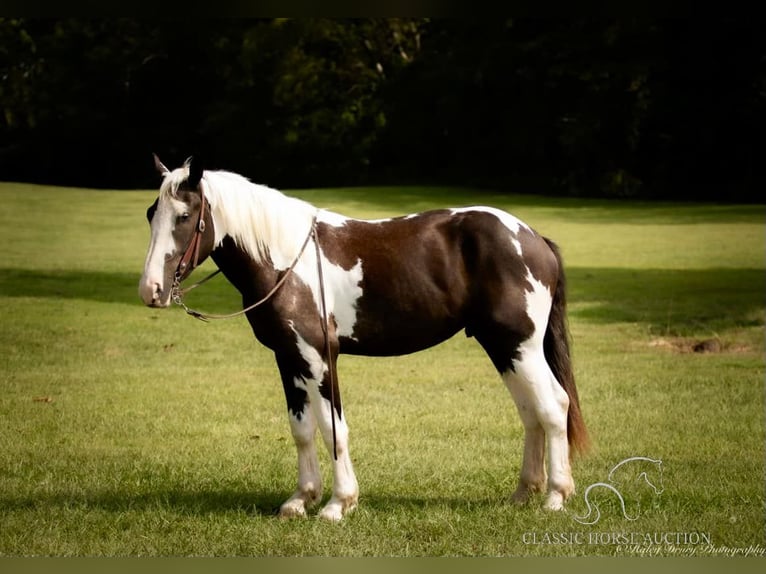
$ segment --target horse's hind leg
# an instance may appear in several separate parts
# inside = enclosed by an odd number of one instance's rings
[[[559,384],[548,366],[541,348],[526,349],[522,346],[519,359],[514,360],[511,368],[502,373],[503,380],[513,397],[525,428],[525,448],[519,485],[513,499],[522,502],[533,492],[541,491],[546,482],[544,451],[547,445],[549,474],[547,478],[548,493],[545,506],[550,509],[558,510],[563,508],[563,502],[575,491],[569,459],[569,448],[567,434],[567,416],[569,401],[567,394]]]
[[[531,402],[523,386],[513,381],[513,374],[511,371],[502,377],[513,397],[525,430],[523,455],[521,472],[518,486],[512,497],[513,501],[521,504],[526,503],[532,494],[546,491],[547,477],[544,459],[545,451],[545,432],[535,412],[528,406]]]
[[[519,485],[513,496],[514,500],[521,503],[526,502],[531,494],[548,490],[546,508],[561,509],[565,500],[575,491],[569,460],[567,425],[569,398],[553,374],[545,358],[543,344],[544,323],[519,319],[527,316],[525,311],[517,310],[516,316],[510,315],[500,320],[496,314],[493,321],[486,323],[476,330],[476,338],[488,353],[513,398],[525,429],[525,442]],[[548,457],[548,470],[547,474],[545,460],[546,446]],[[507,325],[527,325],[513,328]]]

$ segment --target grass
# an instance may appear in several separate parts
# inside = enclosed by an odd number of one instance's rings
[[[280,521],[274,512],[295,486],[295,457],[276,368],[270,352],[256,343],[243,319],[202,325],[177,310],[153,311],[140,305],[136,289],[149,236],[144,214],[156,191],[121,192],[0,184],[0,240],[4,246],[0,263],[0,556],[442,556],[708,554],[751,547],[764,548],[764,292],[766,272],[763,206],[650,204],[552,199],[443,188],[387,188],[300,190],[291,193],[351,215],[379,217],[446,205],[489,204],[508,209],[562,245],[570,280],[570,317],[580,397],[594,443],[593,453],[574,462],[578,492],[565,513],[545,513],[541,498],[520,509],[509,502],[519,471],[522,443],[521,427],[510,398],[477,343],[460,335],[440,347],[404,358],[341,358],[341,386],[351,429],[351,447],[361,488],[360,508],[338,526],[315,519]],[[605,480],[610,468],[625,458],[639,455],[663,459],[665,489],[659,496],[637,479],[623,486],[628,510],[639,518],[627,522],[613,498],[599,497],[602,520],[588,527],[572,520],[587,510],[582,495],[586,485]],[[238,296],[222,279],[190,294],[194,306],[215,312],[237,309]],[[713,545],[650,544],[645,537],[672,533],[704,533]],[[713,337],[721,341],[721,352],[698,354],[682,343]],[[330,481],[327,457],[322,457],[324,476]]]

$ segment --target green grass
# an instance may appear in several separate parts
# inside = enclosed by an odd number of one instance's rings
[[[254,340],[244,319],[202,325],[175,309],[160,311],[142,307],[136,287],[149,238],[144,212],[156,191],[121,192],[0,184],[0,321],[0,556],[66,556],[309,555],[313,556],[588,555],[711,553],[704,546],[591,544],[598,537],[698,532],[709,536],[716,550],[764,546],[764,293],[766,270],[763,206],[678,205],[547,199],[449,188],[388,188],[300,190],[292,194],[351,215],[378,217],[448,205],[489,204],[508,209],[561,244],[568,268],[575,367],[583,408],[594,443],[593,451],[573,465],[578,492],[565,513],[545,513],[540,498],[519,509],[510,502],[520,467],[522,433],[513,403],[476,342],[459,335],[440,347],[411,356],[387,359],[342,357],[339,378],[351,430],[351,450],[361,488],[360,508],[338,526],[316,519],[283,521],[274,512],[295,486],[295,456],[276,368],[271,354]],[[665,491],[658,496],[637,480],[625,486],[626,502],[638,520],[626,522],[613,499],[601,498],[602,521],[583,527],[572,519],[586,510],[582,495],[586,485],[605,480],[610,468],[625,458],[640,455],[663,459]],[[194,306],[215,312],[237,309],[238,295],[220,278],[189,296]],[[689,353],[691,342],[712,336],[722,341],[722,353]],[[541,543],[560,533],[580,534],[580,543]],[[330,483],[328,459],[322,456],[324,477]]]

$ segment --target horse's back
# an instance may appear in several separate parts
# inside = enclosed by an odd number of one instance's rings
[[[361,295],[354,303],[356,314],[352,335],[341,340],[341,352],[370,355],[394,355],[410,353],[440,343],[464,328],[490,321],[493,314],[514,316],[524,312],[524,282],[530,273],[543,276],[548,281],[555,279],[555,262],[545,241],[526,225],[506,212],[486,207],[437,210],[381,221],[346,220],[322,231],[335,236],[328,244],[328,255],[331,261],[349,269],[362,262]]]

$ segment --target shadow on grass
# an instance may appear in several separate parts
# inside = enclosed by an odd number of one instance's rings
[[[763,325],[766,287],[766,271],[758,269],[721,269],[685,270],[590,268],[569,268],[568,274],[571,317],[591,323],[638,322],[648,324],[652,330],[665,333],[702,332],[721,329]],[[134,273],[57,270],[48,271],[0,268],[0,296],[90,300],[99,302],[141,305],[137,292],[138,275]],[[191,306],[214,312],[238,310],[240,303],[239,295],[221,276],[190,294],[188,302]]]
[[[647,324],[653,332],[668,334],[712,333],[717,330],[757,326],[763,326],[766,303],[766,271],[758,269],[721,269],[685,270],[570,268],[568,272],[569,300],[572,304],[571,317],[591,323],[637,322]]]
[[[153,511],[161,509],[168,509],[181,514],[200,515],[230,512],[239,512],[266,516],[278,514],[279,507],[289,494],[282,492],[255,492],[223,488],[219,490],[166,490],[136,494],[127,494],[123,492],[104,492],[88,494],[76,493],[66,493],[0,497],[0,509],[8,511],[30,510],[48,508],[64,508],[73,509],[80,508],[99,509],[111,512],[139,511]]]
[[[75,299],[107,303],[115,303],[142,306],[138,293],[138,284],[141,273],[61,270],[39,270],[10,268],[0,270],[0,296],[9,297],[26,297],[56,299]],[[241,302],[239,294],[221,275],[220,276],[189,296],[189,304],[204,304],[206,310],[219,312],[237,310]],[[191,276],[190,281],[196,281],[205,276],[200,269]]]
[[[104,492],[88,494],[76,493],[66,493],[0,497],[0,510],[8,512],[63,509],[75,511],[79,509],[98,510],[115,513],[132,512],[151,512],[163,510],[187,516],[199,516],[232,513],[278,518],[280,505],[291,495],[288,491],[256,492],[227,488],[219,490],[167,490],[137,494],[127,494],[123,492]],[[405,496],[362,493],[358,507],[376,511],[390,511],[396,508],[409,512],[440,508],[469,511],[474,508],[483,508],[507,505],[520,509],[511,500],[510,495],[493,498],[476,498],[433,496]],[[322,502],[307,512],[310,519],[316,516],[331,494],[326,492]],[[538,501],[542,504],[543,497]]]

